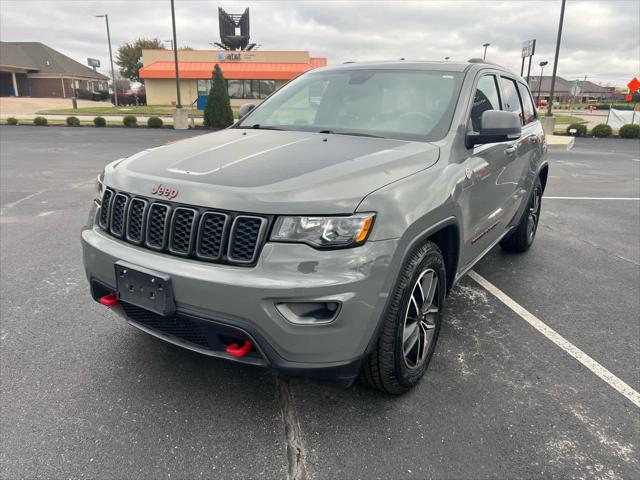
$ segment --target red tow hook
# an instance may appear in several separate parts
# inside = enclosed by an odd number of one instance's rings
[[[117,296],[112,292],[111,292],[106,295],[102,296],[99,300],[100,303],[105,306],[110,307],[111,307],[119,303],[118,300]]]
[[[229,355],[236,357],[241,357],[245,356],[248,352],[252,350],[253,346],[248,340],[245,340],[243,345],[239,348],[237,343],[233,343],[227,346],[226,351]]]

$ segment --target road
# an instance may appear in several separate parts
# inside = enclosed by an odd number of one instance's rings
[[[227,363],[168,345],[137,331],[90,299],[81,261],[79,234],[93,194],[95,176],[107,162],[146,148],[203,132],[80,128],[0,127],[0,280],[0,411],[0,478],[285,478],[292,470],[307,478],[517,478],[532,477],[625,479],[639,477],[640,408],[550,340],[473,279],[466,276],[450,295],[439,345],[426,376],[414,391],[402,397],[389,397],[358,384],[348,390],[307,380],[276,377],[270,371]],[[550,152],[551,169],[538,237],[529,253],[517,256],[494,250],[474,271],[636,392],[640,389],[640,335],[638,290],[640,286],[640,141],[578,139],[572,152]]]

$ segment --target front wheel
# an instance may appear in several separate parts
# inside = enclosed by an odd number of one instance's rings
[[[526,209],[517,227],[509,236],[502,240],[500,244],[503,249],[507,251],[518,252],[525,252],[530,248],[534,241],[538,226],[541,210],[542,195],[543,193],[542,185],[538,177],[534,184],[533,190]]]
[[[376,347],[365,362],[362,373],[363,381],[373,387],[392,394],[401,394],[413,387],[424,374],[434,351],[439,334],[446,291],[446,273],[443,257],[437,245],[428,241],[414,252],[404,265],[399,279],[390,299],[390,304],[383,322],[382,331]]]

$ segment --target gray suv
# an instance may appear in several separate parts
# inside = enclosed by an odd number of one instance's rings
[[[498,243],[506,250],[524,252],[534,241],[548,171],[545,138],[526,81],[495,64],[472,59],[466,63],[405,61],[349,64],[313,70],[292,81],[257,107],[243,105],[240,120],[229,129],[146,150],[108,165],[98,178],[96,195],[82,238],[84,262],[93,298],[122,315],[131,325],[166,341],[211,356],[274,369],[284,373],[327,378],[350,384],[359,374],[366,383],[394,395],[407,391],[421,379],[433,354],[441,326],[445,297],[454,284]]]

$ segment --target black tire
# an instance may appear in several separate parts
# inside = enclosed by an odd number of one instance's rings
[[[441,324],[446,291],[446,272],[443,256],[437,245],[429,241],[414,251],[404,265],[392,294],[376,347],[365,361],[361,373],[362,380],[370,386],[390,394],[402,394],[415,386],[424,374],[435,349]],[[420,309],[412,297],[419,281],[426,282],[433,278],[437,279],[433,294],[433,306],[437,300],[438,313],[425,312],[423,317]],[[407,343],[404,338],[407,321],[411,319],[410,312],[415,312],[416,352],[416,361],[413,366],[405,351]],[[421,285],[422,299],[430,294],[424,294]],[[428,324],[431,328],[426,329],[421,327]],[[428,310],[427,300],[423,303]]]
[[[526,208],[518,225],[514,231],[500,242],[501,247],[506,251],[515,252],[525,252],[530,248],[534,241],[538,226],[541,210],[543,189],[539,178],[537,178],[534,184],[531,195]]]

